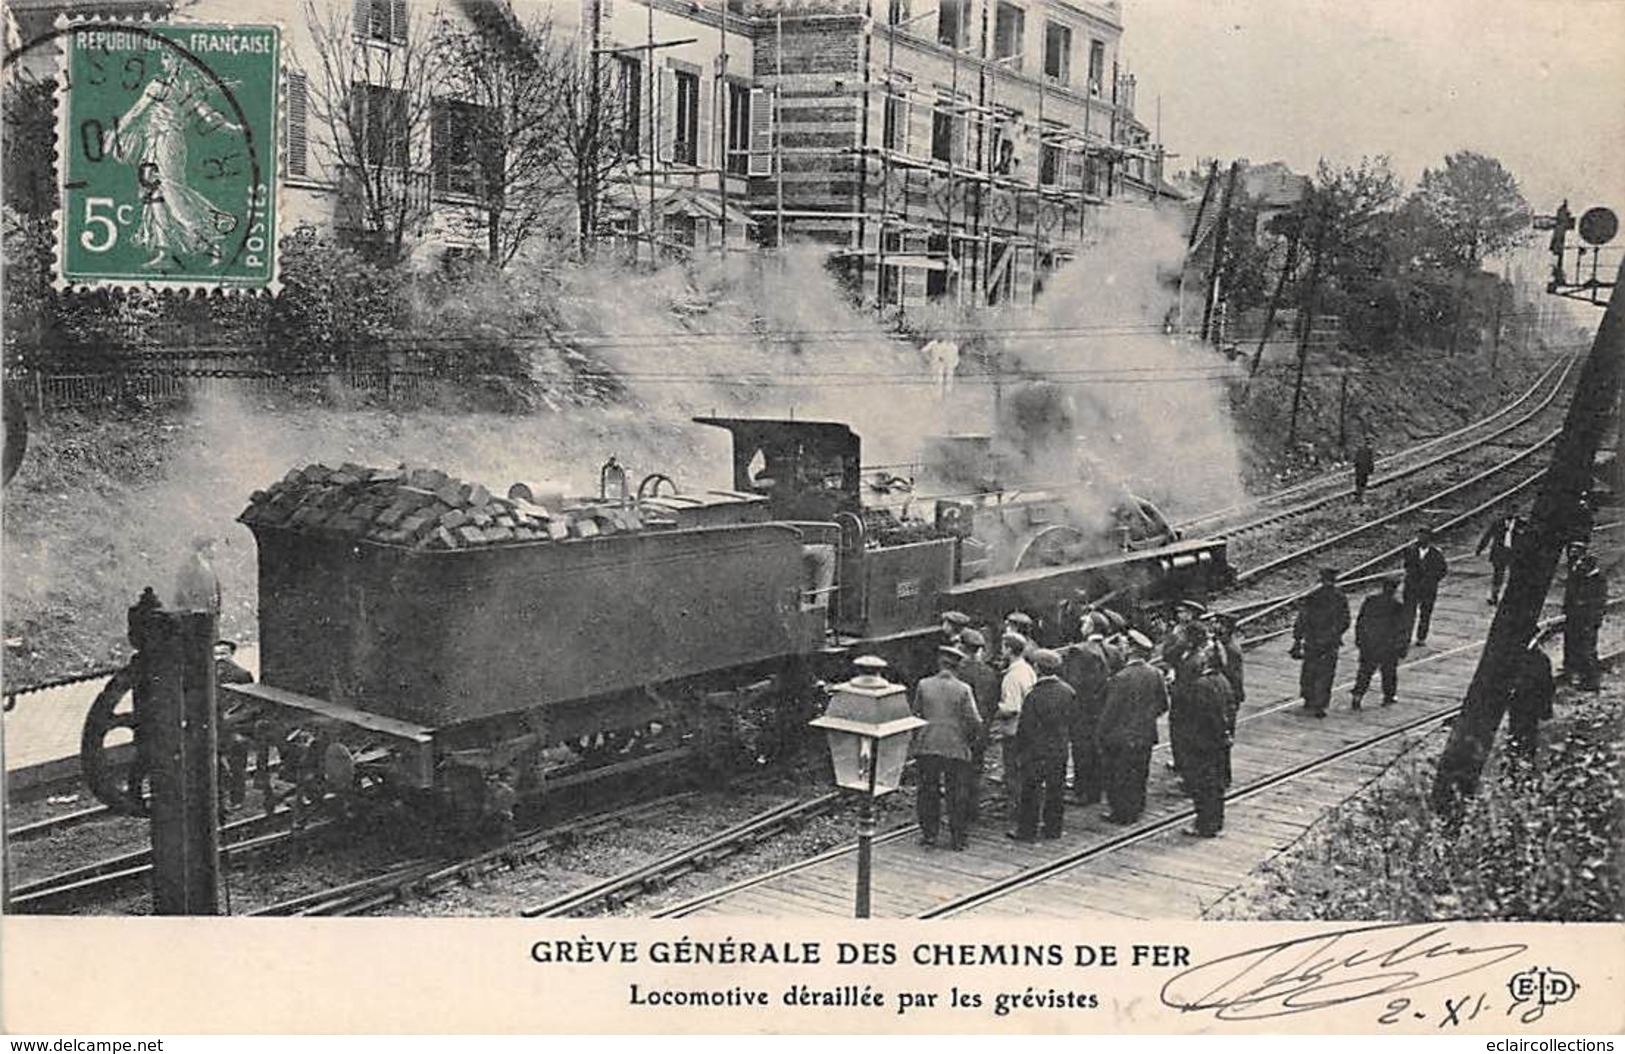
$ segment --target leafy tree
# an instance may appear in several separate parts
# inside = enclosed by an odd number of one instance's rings
[[[1484,259],[1523,243],[1531,227],[1531,210],[1514,177],[1497,159],[1465,150],[1446,156],[1443,168],[1425,170],[1413,196],[1427,241],[1437,263],[1476,272]]]

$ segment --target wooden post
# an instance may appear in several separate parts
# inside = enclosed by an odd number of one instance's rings
[[[1346,370],[1341,373],[1340,384],[1338,418],[1338,439],[1340,448],[1346,448],[1347,430],[1346,431],[1349,379]]]
[[[1268,340],[1272,332],[1280,300],[1285,286],[1296,269],[1301,232],[1301,222],[1292,231],[1288,245],[1286,259],[1270,300],[1263,329],[1249,369],[1249,383],[1259,370]]]
[[[1532,638],[1561,553],[1578,516],[1581,497],[1590,484],[1593,462],[1602,438],[1610,428],[1625,369],[1625,302],[1617,278],[1607,309],[1581,373],[1563,427],[1531,511],[1530,529],[1524,542],[1515,549],[1506,588],[1495,614],[1476,670],[1438,767],[1431,795],[1434,810],[1449,823],[1459,822],[1467,799],[1476,793],[1482,770],[1507,705],[1517,661]],[[1618,277],[1625,278],[1625,264]]]
[[[1289,447],[1295,442],[1309,343],[1315,320],[1315,309],[1321,270],[1327,209],[1323,201],[1316,211],[1313,256],[1309,278],[1309,285],[1302,309],[1296,376],[1290,415],[1288,441]]]
[[[1200,337],[1205,343],[1213,335],[1212,316],[1218,300],[1228,231],[1230,210],[1240,167],[1240,161],[1234,161],[1230,166],[1224,191],[1222,195],[1215,233],[1213,261],[1209,272]]]
[[[216,613],[132,609],[132,618],[142,621],[140,675],[134,694],[138,726],[151,767],[151,817],[153,913],[159,915],[219,915],[219,835],[217,805],[216,693],[212,651],[218,628]]]

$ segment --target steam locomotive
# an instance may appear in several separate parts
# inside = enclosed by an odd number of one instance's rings
[[[930,669],[942,611],[956,609],[992,626],[1016,608],[1036,617],[1041,637],[1059,639],[1080,602],[1108,600],[1124,613],[1211,591],[1229,575],[1223,542],[1179,539],[1150,504],[1124,496],[1103,524],[1074,490],[1009,486],[998,446],[989,436],[943,437],[908,475],[864,469],[859,435],[838,422],[702,416],[696,422],[732,433],[732,488],[685,494],[665,475],[646,476],[636,487],[613,459],[603,467],[597,496],[570,501],[544,499],[516,485],[508,501],[552,520],[538,538],[509,530],[498,543],[464,548],[415,547],[244,513],[258,546],[261,683],[222,686],[222,745],[258,756],[263,789],[302,802],[373,787],[426,798],[468,817],[505,817],[516,801],[607,767],[626,772],[683,758],[708,767],[764,758],[800,734],[821,703],[821,681],[843,677],[857,654],[881,654],[902,680]],[[87,749],[99,751],[100,732],[86,728]]]

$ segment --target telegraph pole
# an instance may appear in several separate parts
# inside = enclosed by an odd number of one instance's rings
[[[1590,484],[1595,454],[1611,423],[1625,373],[1625,304],[1617,278],[1589,355],[1581,370],[1566,419],[1532,508],[1530,530],[1524,543],[1515,549],[1506,589],[1494,617],[1475,674],[1440,760],[1431,795],[1434,810],[1449,823],[1459,823],[1467,801],[1476,791],[1496,731],[1507,708],[1517,662],[1536,632],[1540,614],[1570,528],[1578,520],[1580,500]]]

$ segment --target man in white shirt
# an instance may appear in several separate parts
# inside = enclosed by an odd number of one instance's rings
[[[1032,644],[1019,633],[1007,632],[1003,639],[1003,651],[1011,658],[1001,683],[1000,703],[992,725],[991,735],[1000,740],[1003,765],[1003,783],[1006,800],[1013,805],[1020,798],[1021,774],[1017,756],[1016,737],[1021,707],[1027,694],[1038,681],[1038,674],[1027,658]]]

